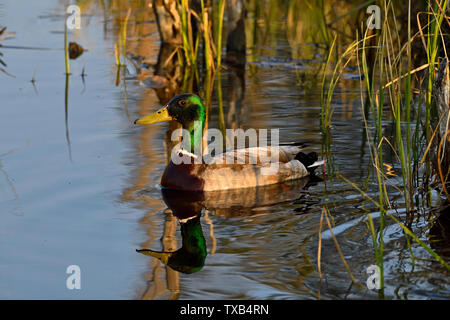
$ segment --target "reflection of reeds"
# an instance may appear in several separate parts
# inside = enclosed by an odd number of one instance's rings
[[[115,43],[114,46],[115,57],[116,65],[119,66],[121,65],[119,50],[117,43]]]
[[[313,14],[316,25],[320,27],[319,28],[320,32],[325,40],[326,43],[329,44],[331,39],[330,38],[326,17],[325,9],[324,0],[316,0],[314,1],[307,1],[305,2],[310,9]]]
[[[2,28],[0,28],[0,42],[5,40],[14,36],[15,34],[14,32],[10,33],[6,33],[7,26]],[[0,58],[0,71],[9,76],[13,77],[15,76],[11,74],[6,71],[3,67],[7,67],[7,64]],[[0,51],[0,57],[2,57],[3,55]],[[0,46],[1,47],[2,47],[1,43]]]
[[[66,140],[68,148],[69,156],[70,161],[72,162],[71,144],[70,140],[69,129],[68,119],[69,115],[68,105],[69,97],[69,78],[70,74],[66,74],[65,81],[65,124],[66,136]]]
[[[322,215],[324,215],[331,235],[334,243],[340,257],[350,277],[353,282],[356,282],[354,277],[343,254],[339,244],[335,235],[333,231],[333,229],[328,216],[330,215],[328,208],[323,208],[322,211]]]
[[[129,8],[126,16],[122,23],[120,25],[120,31],[118,37],[118,43],[115,43],[114,49],[115,49],[116,64],[119,66],[125,65],[126,53],[127,48],[126,46],[127,32],[127,28],[128,22],[131,12],[131,8]]]
[[[0,42],[12,37],[16,34],[14,33],[16,32],[6,33],[7,27],[2,27],[0,30]]]
[[[3,157],[11,154],[20,149],[18,148],[10,150],[8,152],[1,154],[0,155],[0,172],[2,172],[10,188],[12,193],[13,193],[15,199],[19,198],[19,196],[14,186],[13,182],[6,171],[5,170],[2,164],[2,159]],[[0,186],[1,188],[1,183]]]

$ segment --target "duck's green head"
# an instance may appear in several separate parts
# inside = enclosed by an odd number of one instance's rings
[[[169,101],[164,107],[152,114],[148,115],[136,120],[134,124],[151,124],[164,121],[174,120],[182,124],[183,128],[189,130],[193,129],[195,121],[200,121],[204,126],[205,118],[205,108],[200,97],[194,94],[185,93],[176,96]]]

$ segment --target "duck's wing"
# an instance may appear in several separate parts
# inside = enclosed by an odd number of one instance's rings
[[[307,168],[299,161],[294,158],[303,149],[299,146],[280,146],[274,147],[269,146],[267,147],[260,147],[232,150],[211,158],[209,164],[201,168],[197,175],[204,181],[203,190],[208,191],[243,188],[263,186],[282,182],[301,178],[309,175]]]
[[[255,147],[232,150],[226,152],[212,157],[210,164],[221,164],[225,163],[230,164],[249,164],[266,165],[275,161],[282,163],[286,163],[294,159],[298,153],[305,149],[303,146],[297,145],[284,145],[278,146]]]

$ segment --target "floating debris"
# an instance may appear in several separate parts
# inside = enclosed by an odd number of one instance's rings
[[[69,58],[74,60],[75,59],[79,57],[84,51],[83,47],[80,45],[74,42],[70,42],[69,45]]]

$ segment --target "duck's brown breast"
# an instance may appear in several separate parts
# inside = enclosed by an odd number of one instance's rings
[[[202,191],[204,187],[205,182],[204,181],[199,173],[203,170],[205,170],[205,164],[174,164],[171,160],[169,164],[166,168],[162,177],[161,181],[161,185],[166,188],[182,190]]]

